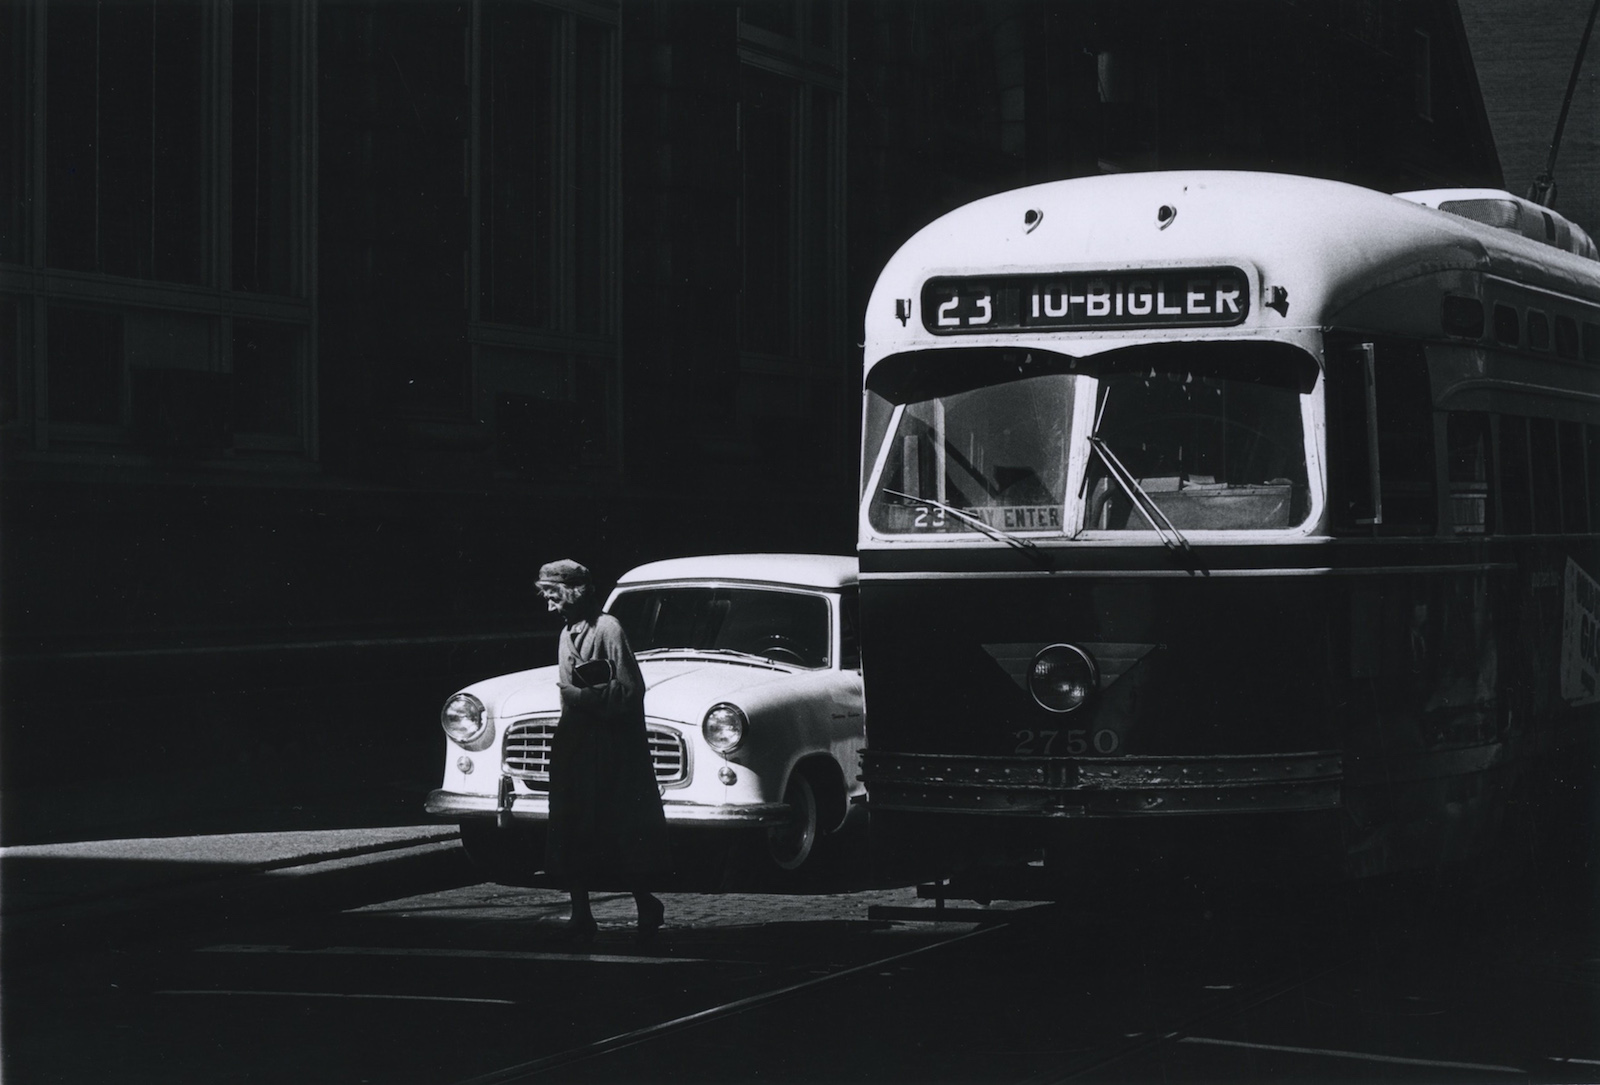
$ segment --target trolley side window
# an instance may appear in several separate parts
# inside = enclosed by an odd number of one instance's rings
[[[1586,437],[1587,491],[1588,495],[1591,530],[1600,530],[1600,425],[1591,424],[1585,426]]]
[[[1534,532],[1541,534],[1553,534],[1562,532],[1561,496],[1559,475],[1560,465],[1557,448],[1557,431],[1555,419],[1534,418],[1529,420],[1530,451],[1533,484]]]
[[[1481,412],[1456,411],[1450,413],[1447,420],[1448,474],[1452,526],[1456,534],[1484,534],[1492,530],[1493,501],[1490,492],[1492,449],[1489,415]]]
[[[1426,363],[1420,344],[1388,343],[1334,346],[1328,351],[1327,412],[1333,527],[1338,531],[1387,534],[1431,534],[1436,529],[1437,513],[1432,396]]]
[[[1519,416],[1504,416],[1499,419],[1498,468],[1503,529],[1507,534],[1527,534],[1532,530],[1530,466],[1527,419]]]
[[[1588,496],[1595,481],[1586,477],[1583,425],[1577,422],[1563,421],[1559,423],[1559,449],[1561,473],[1563,528],[1566,533],[1584,533],[1591,530],[1588,505]]]

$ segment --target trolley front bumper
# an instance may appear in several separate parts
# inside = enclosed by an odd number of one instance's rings
[[[1257,813],[1328,810],[1340,806],[1343,775],[1341,754],[1325,751],[1250,755],[1041,758],[947,754],[921,754],[866,750],[863,754],[864,777],[874,810],[1045,819]]]

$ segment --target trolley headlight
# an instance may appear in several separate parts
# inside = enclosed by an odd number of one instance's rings
[[[1066,713],[1081,707],[1091,699],[1098,688],[1098,673],[1094,658],[1087,652],[1071,644],[1055,644],[1042,649],[1035,657],[1028,673],[1028,689],[1038,704],[1051,712]]]
[[[487,716],[483,703],[475,696],[465,693],[457,693],[447,701],[441,713],[441,726],[449,738],[468,751],[480,751],[490,745],[494,737],[494,728]]]
[[[721,754],[729,753],[740,745],[744,737],[748,721],[744,712],[736,706],[728,703],[715,704],[706,714],[702,724],[703,736],[712,749]]]

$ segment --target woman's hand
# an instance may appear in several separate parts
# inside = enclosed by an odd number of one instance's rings
[[[558,681],[558,688],[561,705],[564,709],[580,707],[582,691],[576,686],[564,681]]]

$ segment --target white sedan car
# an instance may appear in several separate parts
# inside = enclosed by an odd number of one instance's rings
[[[645,710],[652,756],[670,831],[676,843],[685,835],[756,841],[756,846],[733,849],[779,880],[799,878],[816,858],[818,839],[860,819],[866,795],[858,776],[865,728],[857,616],[857,564],[853,558],[815,555],[745,554],[672,559],[639,566],[620,578],[605,607],[625,628],[646,682]],[[522,884],[542,866],[542,832],[548,813],[549,751],[560,712],[554,664],[479,681],[449,698],[440,717],[447,740],[443,784],[426,800],[427,813],[459,824],[469,856],[494,880]]]

